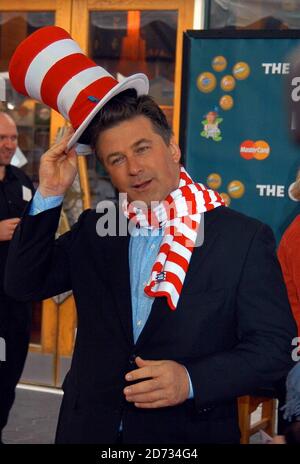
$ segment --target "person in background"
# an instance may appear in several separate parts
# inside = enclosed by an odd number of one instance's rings
[[[283,412],[284,419],[286,420],[286,426],[283,433],[275,436],[266,442],[269,444],[300,444],[300,361],[290,370],[286,380],[286,391],[285,404],[281,409]]]
[[[293,315],[297,325],[298,337],[300,336],[300,214],[298,214],[283,234],[277,250],[278,256],[287,290],[289,300]],[[278,433],[280,434],[279,441],[285,434],[287,429],[291,429],[287,421],[286,421],[282,412],[282,405],[284,404],[286,395],[286,382],[284,377],[276,385],[277,397],[279,401],[278,410]],[[300,169],[299,169],[293,186],[290,193],[295,200],[300,200]]]
[[[292,309],[293,314],[297,324],[298,332],[298,336],[300,336],[300,215],[299,213],[285,231],[281,239],[278,249],[278,256],[282,270],[283,275],[287,289],[289,301]],[[292,195],[296,200],[300,201],[300,170],[299,168],[295,182],[291,192]]]
[[[0,442],[2,442],[2,431],[7,422],[9,413],[15,397],[15,388],[20,378],[24,365],[27,353],[30,331],[31,304],[27,303],[16,302],[13,297],[9,297],[4,290],[4,274],[9,245],[15,229],[19,222],[23,211],[34,193],[34,189],[31,181],[20,168],[9,165],[16,150],[18,141],[18,134],[16,124],[8,114],[0,111],[0,333],[2,349],[0,363]]]

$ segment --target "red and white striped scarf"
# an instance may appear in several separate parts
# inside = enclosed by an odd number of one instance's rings
[[[154,207],[145,211],[125,201],[122,206],[124,213],[134,224],[152,229],[160,227],[164,227],[164,233],[161,245],[155,262],[152,269],[150,278],[144,290],[147,295],[151,297],[165,296],[169,306],[172,310],[176,309],[196,240],[202,213],[224,205],[222,197],[216,192],[206,188],[202,183],[194,183],[183,167],[181,167],[179,187],[168,195],[164,201],[159,203]]]

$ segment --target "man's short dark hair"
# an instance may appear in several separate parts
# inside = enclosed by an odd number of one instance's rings
[[[82,135],[79,140],[80,143],[89,143],[95,151],[98,138],[101,132],[117,125],[122,122],[132,119],[137,116],[145,116],[152,122],[153,130],[161,136],[167,145],[169,145],[172,134],[172,130],[168,123],[165,115],[153,98],[147,95],[143,95],[138,97],[135,90],[129,89],[117,95],[104,105],[104,106],[99,112]]]

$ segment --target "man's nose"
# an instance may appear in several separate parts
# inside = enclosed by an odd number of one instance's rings
[[[17,141],[14,139],[9,138],[11,137],[7,137],[4,144],[7,149],[12,149],[16,148],[17,144]]]
[[[140,162],[137,158],[133,157],[132,158],[128,158],[127,163],[129,175],[135,176],[142,172],[142,167]]]

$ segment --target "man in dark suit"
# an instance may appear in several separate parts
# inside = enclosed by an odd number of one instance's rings
[[[21,303],[4,293],[4,274],[9,245],[15,229],[26,206],[34,193],[34,189],[31,181],[22,170],[10,164],[17,148],[18,134],[15,122],[8,114],[0,111],[0,337],[4,342],[4,356],[0,358],[0,443],[1,441],[2,431],[7,422],[9,413],[15,397],[15,389],[22,372],[27,354],[30,331],[31,305],[27,303]]]
[[[6,292],[22,300],[41,299],[72,289],[75,297],[78,314],[78,329],[72,364],[63,386],[65,393],[61,408],[56,439],[57,443],[117,443],[121,439],[123,443],[239,443],[237,397],[251,393],[258,389],[271,387],[273,382],[285,375],[291,366],[291,340],[297,334],[276,256],[274,239],[270,228],[256,220],[224,207],[219,196],[202,185],[193,183],[180,165],[180,152],[163,113],[150,97],[124,92],[104,105],[81,139],[91,143],[118,191],[127,193],[129,204],[122,205],[131,223],[131,235],[110,225],[111,216],[116,219],[115,211],[85,211],[71,231],[55,240],[62,198],[77,173],[75,150],[65,150],[72,133],[50,149],[41,159],[39,190],[17,229],[10,248],[6,277]],[[199,222],[204,226],[204,243],[198,247],[195,241],[195,230],[202,234]],[[147,213],[135,203],[136,208],[129,207],[133,201],[146,203]],[[165,203],[174,207],[167,214]],[[181,240],[185,234],[191,242]],[[148,234],[154,227],[157,233]]]

